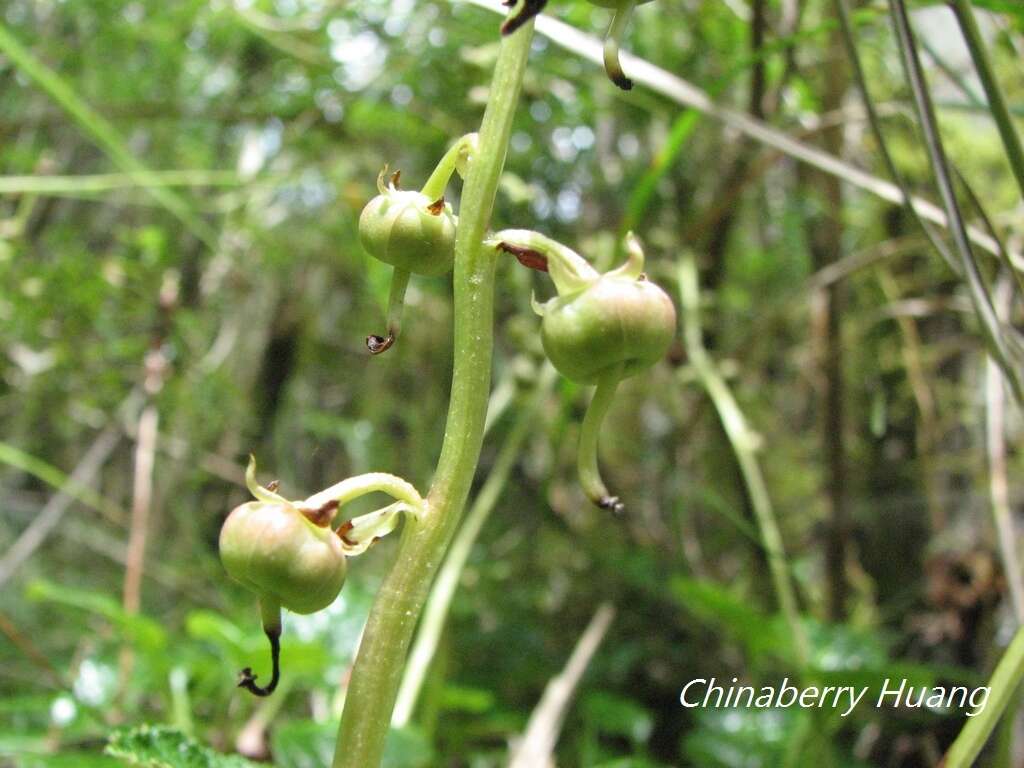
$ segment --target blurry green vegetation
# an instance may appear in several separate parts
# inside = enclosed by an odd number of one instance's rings
[[[253,597],[227,579],[216,557],[216,537],[226,512],[248,498],[240,479],[250,451],[297,498],[358,472],[391,470],[426,488],[440,448],[451,370],[450,278],[412,279],[401,341],[380,359],[366,356],[363,337],[381,327],[390,271],[361,252],[355,224],[385,162],[417,187],[452,140],[478,126],[497,49],[497,16],[467,4],[405,0],[204,2],[6,0],[0,16],[0,585],[0,766],[80,766],[249,765],[235,753],[289,768],[328,765],[349,668],[373,595],[395,552],[392,539],[354,563],[340,599],[321,615],[285,617],[282,688],[258,701],[233,688],[241,666],[266,674],[268,659]],[[569,708],[555,757],[562,766],[935,766],[965,721],[962,712],[858,708],[856,712],[683,710],[678,691],[693,677],[878,686],[887,676],[920,684],[983,684],[1016,627],[998,540],[990,509],[992,409],[983,342],[966,290],[902,210],[815,173],[647,90],[620,93],[597,68],[537,37],[492,224],[535,228],[563,241],[607,268],[627,226],[644,238],[650,276],[677,297],[680,261],[692,253],[700,271],[705,346],[743,413],[782,537],[810,655],[803,669],[777,602],[754,507],[734,450],[680,340],[663,364],[623,384],[602,436],[602,469],[630,512],[623,521],[591,508],[576,485],[575,444],[588,392],[561,379],[545,402],[467,564],[412,723],[391,733],[386,766],[500,766],[599,603],[612,602],[618,614]],[[829,3],[657,1],[635,12],[626,48],[737,108],[885,178],[886,173],[848,78]],[[951,15],[940,3],[917,3],[914,21],[940,61],[924,58],[948,154],[981,197],[1002,239],[1019,252],[1024,224],[1020,197],[992,120],[962,84],[982,95]],[[510,260],[499,268],[495,381],[512,399],[488,433],[478,480],[482,482],[538,379],[542,358],[529,292],[550,296],[550,284]],[[914,192],[935,200],[931,171],[915,128],[884,1],[855,4],[857,41],[895,160]],[[140,397],[154,345],[164,364],[154,402],[160,418],[139,613],[123,600]],[[1018,125],[1024,101],[1024,13],[1016,0],[976,0],[991,60]],[[1020,410],[1003,391],[1009,507],[1021,509]],[[580,0],[562,1],[548,11],[589,34],[602,35],[610,15]],[[24,561],[10,554],[60,490],[72,498]],[[981,758],[987,766],[1021,765],[1011,729],[1005,725]],[[73,474],[110,427],[117,441],[86,477]],[[994,294],[1006,276],[995,259],[978,257]],[[1020,307],[1011,300],[1002,321],[1020,325]]]

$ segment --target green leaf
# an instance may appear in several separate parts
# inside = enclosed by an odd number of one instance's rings
[[[102,593],[79,589],[43,580],[35,580],[28,585],[26,595],[27,599],[43,602],[51,602],[61,605],[86,611],[104,617],[116,626],[136,645],[145,651],[154,651],[163,648],[167,641],[166,631],[159,623],[143,615],[127,613],[116,599]]]
[[[76,752],[51,755],[19,755],[17,764],[18,768],[115,768],[122,764],[117,760],[109,756]]]
[[[599,731],[606,734],[625,737],[636,743],[645,743],[653,730],[654,720],[650,713],[644,708],[632,700],[609,693],[595,692],[585,698],[582,705],[582,711],[588,723]]]
[[[693,615],[709,624],[716,625],[736,640],[742,642],[751,654],[763,654],[773,652],[792,652],[791,639],[776,618],[751,606],[750,601],[716,584],[676,576],[670,583],[671,590],[676,599]]]
[[[492,709],[495,704],[495,698],[492,692],[485,689],[447,684],[444,688],[441,695],[441,704],[444,709],[450,711],[458,711],[476,714],[484,713]]]
[[[144,725],[136,728],[117,730],[111,736],[105,752],[127,764],[149,768],[255,768],[256,764],[238,756],[222,755],[194,741],[178,730],[170,727]]]

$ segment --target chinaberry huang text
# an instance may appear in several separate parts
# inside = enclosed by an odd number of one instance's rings
[[[752,686],[740,684],[735,677],[729,682],[720,682],[713,677],[692,679],[684,685],[680,694],[680,704],[686,708],[829,708],[840,710],[841,717],[848,717],[862,702],[865,706],[901,708],[925,708],[938,711],[955,709],[966,710],[968,718],[983,712],[989,697],[991,687],[941,686],[912,685],[907,679],[884,679],[876,695],[872,686],[796,686],[785,677],[779,685]]]

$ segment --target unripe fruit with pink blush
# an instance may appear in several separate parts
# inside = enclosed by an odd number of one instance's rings
[[[230,576],[261,597],[276,601],[282,607],[299,614],[309,614],[325,608],[336,599],[345,581],[346,563],[341,541],[331,528],[317,526],[291,504],[252,500],[235,508],[224,522],[219,539],[220,554],[223,565]]]

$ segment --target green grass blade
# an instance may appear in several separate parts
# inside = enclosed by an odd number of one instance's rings
[[[0,52],[6,54],[20,71],[33,81],[64,109],[121,170],[136,178],[154,199],[188,227],[192,233],[210,247],[215,247],[216,233],[194,214],[186,200],[154,179],[150,170],[131,154],[119,133],[109,122],[90,107],[60,75],[45,65],[11,33],[7,27],[0,22]]]

